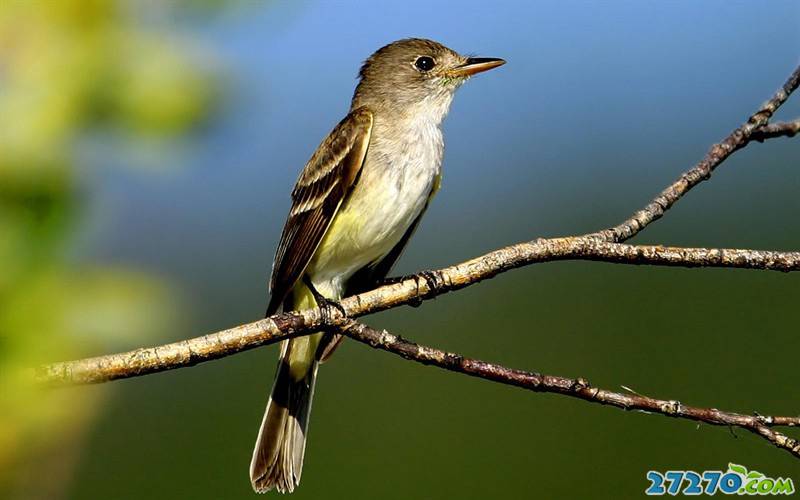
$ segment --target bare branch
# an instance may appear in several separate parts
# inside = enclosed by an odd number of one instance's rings
[[[620,224],[609,229],[598,232],[594,236],[608,241],[619,242],[628,240],[654,221],[660,218],[677,201],[696,185],[710,178],[712,172],[734,152],[744,147],[753,139],[764,140],[758,136],[753,137],[753,133],[758,129],[765,126],[770,118],[800,84],[800,66],[798,66],[779,90],[757,111],[745,122],[720,142],[713,145],[703,159],[664,190],[645,207]]]
[[[633,245],[595,241],[585,242],[579,240],[572,245],[576,248],[566,258],[574,259],[600,261],[626,264],[649,265],[660,265],[680,267],[715,267],[769,270],[787,272],[800,270],[800,252],[783,252],[742,249],[718,249]]]
[[[406,359],[474,377],[523,388],[536,392],[554,393],[628,410],[640,411],[693,420],[717,426],[741,427],[767,440],[774,445],[800,458],[800,442],[770,428],[779,425],[800,426],[800,417],[774,417],[755,414],[751,416],[714,409],[688,406],[674,400],[663,400],[632,393],[620,393],[592,387],[586,379],[547,375],[509,368],[420,345],[385,331],[379,331],[353,320],[347,320],[342,327],[342,333],[355,340],[400,356]]]
[[[750,139],[762,142],[767,139],[782,137],[793,137],[800,132],[800,118],[789,122],[782,122],[771,124],[767,124],[755,130]]]
[[[159,346],[136,349],[132,351],[40,366],[35,371],[36,380],[46,385],[73,385],[98,383],[125,378],[129,378],[191,366],[290,338],[310,333],[323,327],[318,308],[294,313],[286,313],[199,337]]]
[[[800,84],[800,66],[791,75],[781,89],[742,125],[721,142],[713,146],[705,158],[668,187],[644,208],[619,225],[604,231],[579,237],[560,238],[523,243],[497,250],[463,263],[430,273],[435,282],[412,278],[346,299],[341,303],[348,316],[354,317],[430,298],[445,292],[468,286],[511,269],[537,262],[575,258],[644,264],[761,268],[787,271],[796,269],[797,254],[738,250],[675,249],[660,247],[632,247],[613,244],[630,238],[659,217],[696,184],[708,178],[712,170],[738,149],[742,148],[752,139],[771,137],[795,126],[788,124],[767,125],[767,121]],[[37,378],[44,383],[93,383],[153,373],[195,364],[305,333],[321,328],[319,309],[280,315],[201,337],[162,346],[135,350],[125,353],[43,366],[37,369]],[[333,322],[342,319],[338,311],[334,311]],[[598,239],[611,242],[604,246]]]
[[[455,266],[430,272],[436,283],[427,282],[424,278],[413,277],[345,299],[340,303],[347,317],[353,318],[406,304],[416,303],[456,289],[465,287],[517,267],[543,262],[565,260],[592,260],[626,264],[692,267],[717,267],[774,270],[786,272],[800,270],[800,253],[729,249],[684,248],[656,246],[638,246],[604,242],[584,237],[570,237],[539,240],[507,247]],[[340,326],[345,317],[336,308],[330,311],[331,324],[325,325],[319,309],[308,309],[278,315],[211,334],[170,344],[81,360],[50,364],[37,369],[37,380],[50,385],[95,383],[144,375],[193,365],[330,327]]]

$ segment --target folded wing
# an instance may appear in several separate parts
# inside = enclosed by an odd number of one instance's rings
[[[281,237],[275,257],[270,285],[271,297],[267,312],[268,317],[277,311],[307,267],[335,216],[342,202],[356,181],[363,164],[369,144],[373,121],[372,113],[363,106],[350,112],[323,141],[306,165],[299,178],[292,193],[292,206]]]

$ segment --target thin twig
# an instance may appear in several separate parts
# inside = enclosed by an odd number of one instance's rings
[[[800,84],[800,66],[798,66],[779,90],[757,111],[743,124],[737,128],[719,143],[713,145],[703,159],[655,197],[648,205],[617,226],[597,233],[593,236],[609,241],[620,242],[628,240],[654,221],[660,218],[676,202],[697,184],[709,179],[713,171],[734,152],[748,145],[753,138],[754,131],[765,126],[770,118]],[[758,136],[758,140],[764,140],[765,136]]]
[[[574,251],[564,258],[609,262],[625,264],[674,266],[679,267],[712,267],[769,270],[787,272],[800,270],[800,252],[783,252],[746,249],[715,249],[674,247],[643,245],[633,245],[595,241],[583,243],[579,240]]]
[[[767,139],[782,137],[793,137],[800,132],[800,118],[789,122],[782,122],[767,124],[755,130],[750,139],[762,142]]]
[[[346,315],[335,309],[329,312],[331,324],[325,325],[319,309],[309,309],[282,314],[215,333],[174,343],[115,354],[42,366],[37,369],[37,380],[51,385],[96,383],[139,376],[194,365],[315,331],[328,326],[338,326],[345,317],[355,318],[401,305],[416,303],[456,289],[465,287],[517,267],[544,262],[566,260],[592,260],[626,264],[692,267],[718,267],[785,271],[800,271],[800,253],[731,249],[682,248],[657,246],[640,246],[603,242],[592,238],[572,237],[547,239],[511,246],[451,267],[431,272],[437,283],[430,283],[421,278],[411,277],[395,284],[378,288],[343,300],[341,305]]]
[[[603,254],[600,239],[612,243],[627,240],[659,217],[695,185],[710,176],[711,171],[735,151],[748,143],[756,130],[766,126],[768,120],[800,84],[800,65],[785,83],[759,110],[725,139],[712,147],[706,157],[667,188],[644,208],[619,225],[604,231],[579,237],[559,238],[523,243],[497,250],[463,263],[430,273],[437,283],[416,279],[407,279],[393,285],[384,286],[342,301],[343,309],[350,318],[431,298],[439,294],[473,284],[514,268],[548,260],[585,257],[600,260],[603,256],[614,262],[621,250],[630,251],[629,247],[607,246],[608,254]],[[319,309],[280,315],[201,337],[162,346],[140,349],[125,353],[43,366],[36,370],[37,378],[44,383],[93,383],[153,373],[196,364],[211,359],[215,359],[282,339],[292,332],[299,335],[321,328]],[[796,254],[758,252],[769,267],[790,270]],[[741,259],[725,259],[721,255],[748,251],[694,249],[706,254],[708,265],[723,265],[737,262]],[[664,252],[636,251],[635,263],[643,264],[649,254],[656,260],[664,260]],[[654,263],[680,265],[681,259],[671,259]],[[747,255],[742,261],[754,262],[760,259]],[[775,131],[770,131],[759,137],[772,137]],[[334,311],[333,322],[342,316]],[[693,260],[689,265],[705,265]],[[685,255],[690,249],[677,251]]]
[[[35,377],[39,383],[49,386],[91,384],[141,376],[191,366],[283,340],[310,333],[322,327],[322,323],[319,308],[301,311],[278,314],[268,318],[234,327],[218,332],[168,344],[137,349],[121,353],[43,365],[36,368]]]
[[[678,401],[657,399],[638,394],[624,394],[594,387],[584,378],[567,378],[514,369],[417,344],[383,330],[379,331],[353,320],[345,320],[341,332],[352,339],[416,362],[483,379],[527,389],[536,392],[555,393],[623,409],[661,414],[667,416],[692,420],[718,426],[731,426],[744,428],[766,439],[776,446],[800,458],[800,442],[770,428],[780,425],[793,426],[800,425],[800,417],[775,417],[759,415],[746,415],[713,409],[685,405]]]

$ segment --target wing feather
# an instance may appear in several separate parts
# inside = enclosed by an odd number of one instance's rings
[[[334,129],[323,142],[305,166],[292,192],[292,206],[276,252],[270,284],[271,297],[266,315],[272,315],[283,302],[308,265],[344,199],[349,192],[361,169],[369,143],[373,121],[372,112],[363,107],[352,111]]]

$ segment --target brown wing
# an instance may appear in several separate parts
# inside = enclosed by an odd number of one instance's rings
[[[305,270],[346,195],[355,181],[361,169],[369,143],[373,120],[371,111],[363,107],[351,112],[341,121],[321,144],[306,165],[299,178],[292,193],[292,206],[277,249],[270,284],[271,297],[267,312],[268,316],[276,312]]]

